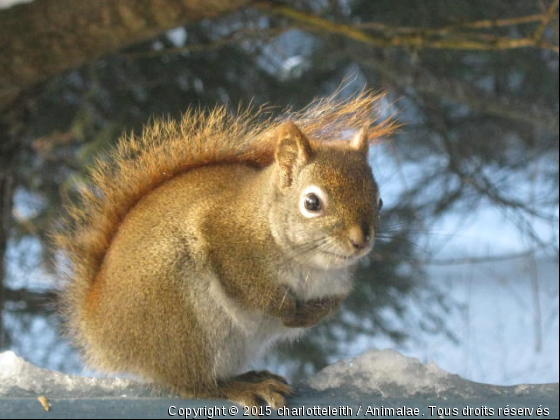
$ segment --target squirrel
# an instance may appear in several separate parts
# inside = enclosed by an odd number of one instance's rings
[[[128,373],[169,389],[187,398],[227,399],[242,406],[284,406],[292,391],[285,379],[267,371],[240,372],[278,340],[293,340],[335,311],[351,291],[353,266],[372,249],[380,204],[379,189],[368,162],[369,141],[391,133],[397,125],[391,118],[372,120],[372,111],[378,110],[382,95],[366,91],[346,99],[330,97],[314,101],[300,113],[287,111],[275,119],[262,110],[241,109],[234,115],[221,105],[210,111],[190,110],[179,120],[156,120],[139,135],[125,135],[114,150],[94,164],[90,174],[91,186],[82,188],[80,201],[67,204],[68,216],[54,235],[57,247],[63,251],[69,262],[61,295],[62,313],[69,334],[91,366],[109,373]],[[357,133],[350,141],[343,138],[352,130]]]

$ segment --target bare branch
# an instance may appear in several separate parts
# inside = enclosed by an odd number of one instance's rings
[[[535,32],[533,38],[537,44],[540,44],[544,35],[546,29],[552,20],[555,15],[558,20],[558,15],[557,13],[559,5],[559,0],[555,0],[550,7],[545,15],[545,17]]]
[[[500,19],[491,19],[460,23],[436,28],[404,27],[397,27],[377,22],[367,22],[356,24],[355,27],[366,29],[371,29],[381,31],[385,33],[395,33],[414,34],[418,33],[425,34],[445,34],[466,29],[488,29],[541,22],[550,17],[550,15],[544,13],[540,14],[529,15],[512,18]]]
[[[5,288],[4,292],[5,294],[5,302],[11,304],[15,311],[30,312],[36,313],[43,312],[53,312],[56,300],[56,293],[52,291],[38,292],[23,288],[17,289]]]
[[[557,134],[559,127],[559,121],[558,114],[544,105],[517,100],[513,98],[493,95],[481,89],[454,78],[449,78],[419,69],[411,70],[401,67],[391,66],[389,61],[372,60],[366,54],[356,54],[356,59],[363,64],[380,72],[394,83],[403,86],[413,86],[420,94],[431,94],[458,103],[463,103],[477,111],[514,121],[518,121],[540,129],[546,129]]]
[[[553,246],[553,244],[547,244],[544,246],[542,245],[517,253],[510,253],[499,255],[494,255],[479,257],[465,257],[446,259],[431,259],[418,262],[421,264],[436,266],[447,266],[469,264],[479,264],[491,262],[504,261],[533,257],[537,251],[543,250],[547,246]]]
[[[388,36],[373,35],[362,30],[356,26],[338,23],[320,17],[315,15],[297,10],[287,5],[274,3],[267,1],[260,1],[257,5],[261,10],[284,16],[310,29],[340,35],[376,47],[386,48],[391,47],[403,47],[421,49],[427,48],[434,49],[473,50],[500,50],[533,47],[543,48],[558,52],[559,46],[541,42],[536,42],[534,38],[512,38],[500,36],[488,36],[488,40],[481,40],[469,33],[462,33],[460,37],[438,38],[432,38],[424,34],[418,33]]]

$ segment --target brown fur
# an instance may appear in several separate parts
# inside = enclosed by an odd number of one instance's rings
[[[338,307],[343,296],[303,301],[275,279],[278,262],[283,257],[267,227],[268,220],[264,210],[276,196],[270,192],[270,179],[282,179],[282,166],[272,164],[278,157],[278,139],[286,128],[291,136],[299,126],[303,144],[311,139],[309,152],[325,147],[338,150],[349,159],[359,159],[338,142],[343,132],[370,124],[374,108],[382,96],[365,92],[349,100],[338,100],[333,97],[317,101],[299,113],[285,113],[281,118],[271,119],[262,112],[243,111],[234,117],[221,106],[210,112],[188,111],[180,122],[156,121],[140,137],[130,136],[123,138],[108,160],[98,160],[91,172],[92,188],[83,188],[81,202],[70,206],[66,227],[55,234],[57,246],[64,250],[70,262],[67,285],[62,295],[63,312],[71,335],[93,365],[110,372],[129,372],[170,387],[186,396],[226,398],[247,405],[255,405],[260,399],[274,406],[283,405],[290,389],[278,376],[263,372],[238,376],[212,371],[211,366],[230,369],[228,357],[221,361],[219,342],[235,344],[239,336],[218,337],[236,322],[204,304],[200,296],[225,294],[234,311],[264,314],[262,324],[298,328],[311,326]],[[394,121],[387,119],[378,123],[367,135],[370,140],[391,133],[395,127]],[[212,324],[214,317],[228,324],[227,328]],[[286,167],[293,171],[299,163],[287,160]],[[353,210],[347,210],[355,218],[366,216]],[[215,275],[220,280],[217,287],[212,279]],[[343,182],[334,174],[333,183]],[[268,191],[266,200],[261,191]]]

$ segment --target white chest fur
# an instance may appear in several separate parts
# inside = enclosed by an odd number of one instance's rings
[[[284,326],[280,320],[264,314],[248,310],[226,295],[218,279],[214,278],[210,281],[209,289],[210,305],[215,305],[212,315],[215,319],[219,318],[220,331],[209,331],[215,350],[214,370],[217,378],[227,378],[239,373],[248,367],[250,363],[261,358],[266,350],[279,340],[295,340],[307,330],[303,328],[289,328]]]
[[[303,266],[294,264],[292,267],[283,268],[279,273],[279,281],[289,287],[300,299],[305,300],[323,298],[331,296],[346,296],[350,291],[352,287],[352,269],[349,267],[327,270]]]
[[[251,362],[260,358],[271,345],[280,340],[294,340],[301,336],[306,330],[305,328],[287,328],[277,319],[264,314],[246,310],[238,303],[226,295],[218,279],[213,277],[209,282],[208,295],[211,301],[206,304],[215,305],[216,310],[212,310],[212,316],[221,318],[221,331],[212,338],[215,345],[215,357],[214,370],[219,378],[229,377],[238,373]],[[351,286],[350,269],[328,271],[313,269],[301,269],[301,267],[293,267],[289,269],[284,268],[279,274],[279,281],[290,287],[300,299],[308,300],[335,295],[345,295],[349,293]]]

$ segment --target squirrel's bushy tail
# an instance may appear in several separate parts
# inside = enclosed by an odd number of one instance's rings
[[[61,310],[72,336],[80,341],[83,312],[90,287],[94,281],[113,237],[123,219],[140,199],[171,178],[192,168],[219,163],[246,163],[264,167],[273,161],[275,143],[271,134],[286,119],[291,119],[311,138],[329,141],[348,136],[348,131],[374,122],[370,134],[372,139],[387,135],[393,131],[396,125],[391,118],[376,118],[383,95],[366,91],[349,99],[337,99],[336,95],[315,101],[299,113],[287,111],[278,118],[273,118],[264,110],[244,109],[233,115],[223,105],[208,112],[193,109],[187,112],[180,121],[158,120],[144,130],[141,136],[127,135],[120,140],[117,147],[108,154],[106,159],[98,159],[90,170],[90,185],[79,189],[80,199],[66,206],[67,215],[59,230],[53,234],[56,246],[63,251],[69,264],[65,277],[67,281],[61,294]]]

